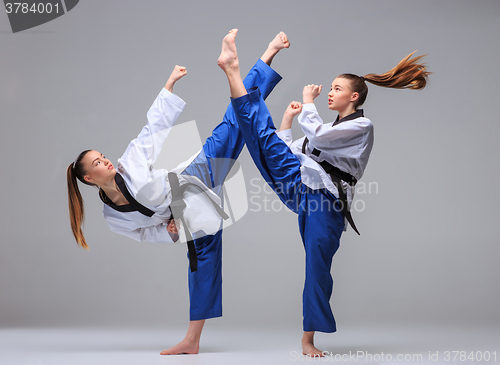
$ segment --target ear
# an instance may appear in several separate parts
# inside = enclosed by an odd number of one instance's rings
[[[359,99],[359,94],[358,92],[354,92],[351,96],[351,101],[355,101]]]
[[[90,183],[94,180],[93,179],[87,175],[85,175],[84,178],[84,180]]]

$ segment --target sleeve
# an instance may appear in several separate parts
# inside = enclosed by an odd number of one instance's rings
[[[298,118],[301,128],[308,139],[311,148],[316,148],[323,152],[327,152],[339,157],[354,157],[362,152],[360,142],[366,132],[366,123],[354,120],[333,126],[330,124],[324,124],[318,113],[314,103],[303,104],[303,109]]]
[[[135,240],[139,242],[145,241],[153,243],[174,243],[178,238],[177,234],[177,239],[167,231],[167,227],[166,224],[157,224],[159,225],[149,227],[139,228],[131,231],[110,226],[111,231],[126,236]]]
[[[122,171],[134,177],[134,183],[140,184],[142,179],[147,179],[149,171],[159,155],[163,144],[175,122],[182,112],[186,104],[181,98],[163,88],[151,106],[147,114],[148,121],[135,140],[131,141],[125,152],[118,161]]]
[[[291,129],[285,129],[287,130],[277,131],[276,132],[277,136],[287,144],[288,147],[290,147],[292,143],[293,142]]]
[[[134,214],[136,214],[142,218],[143,216],[137,212],[126,213],[126,215],[114,211],[104,204],[102,214],[107,224],[111,231],[131,238],[139,242],[144,241],[155,243],[172,243],[178,240],[173,237],[175,236],[167,231],[167,221],[162,221],[155,225],[146,226],[144,223],[145,228],[140,226],[145,222],[138,222]]]

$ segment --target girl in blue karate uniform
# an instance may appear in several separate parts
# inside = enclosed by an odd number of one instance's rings
[[[190,323],[185,339],[161,354],[198,353],[201,334],[206,319],[222,316],[222,225],[221,218],[215,213],[210,216],[210,209],[222,203],[222,185],[244,145],[244,141],[235,118],[232,104],[228,107],[221,123],[213,131],[200,152],[186,163],[171,171],[154,168],[154,163],[169,132],[185,106],[184,101],[173,93],[174,84],[188,72],[184,67],[176,66],[169,79],[148,112],[148,123],[130,144],[115,166],[99,152],[91,150],[83,151],[67,169],[68,198],[71,227],[78,245],[84,248],[88,247],[82,231],[84,216],[83,202],[78,185],[78,180],[83,184],[97,187],[104,203],[103,214],[111,230],[139,241],[170,243],[178,240],[177,223],[172,217],[172,198],[175,185],[194,187],[195,194],[186,189],[181,198],[187,202],[191,198],[193,203],[184,209],[183,216],[194,239],[194,247],[197,260],[197,271],[193,269],[190,255],[189,287],[190,303]],[[246,88],[259,87],[264,97],[268,96],[281,78],[270,66],[272,60],[281,49],[290,47],[286,33],[281,32],[271,42],[265,52],[248,74],[244,81]]]
[[[286,109],[280,130],[276,131],[271,117],[258,88],[247,89],[241,79],[235,41],[237,31],[235,28],[224,39],[218,63],[228,77],[233,108],[241,131],[253,160],[264,178],[287,207],[298,214],[299,228],[306,254],[306,274],[303,295],[303,327],[302,348],[305,355],[324,356],[314,345],[314,331],[336,332],[336,325],[329,302],[332,293],[333,281],[330,273],[333,256],[339,247],[341,234],[346,227],[346,221],[358,233],[349,209],[356,182],[361,178],[369,158],[373,143],[373,125],[358,108],[365,100],[368,92],[366,81],[382,87],[420,89],[425,87],[428,73],[423,65],[418,62],[421,57],[412,58],[410,54],[390,71],[382,75],[369,74],[364,76],[343,73],[333,81],[328,97],[328,108],[339,113],[336,122],[324,124],[318,114],[313,102],[321,94],[322,86],[308,84],[303,90],[303,103],[293,102]],[[294,117],[299,114],[299,123],[306,137],[292,143],[290,128]]]

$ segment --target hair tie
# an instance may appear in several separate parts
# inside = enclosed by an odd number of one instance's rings
[[[359,76],[363,82],[364,80],[365,82],[365,78],[363,76]]]
[[[74,169],[75,169],[76,163],[78,159],[78,158],[73,162],[72,167]]]

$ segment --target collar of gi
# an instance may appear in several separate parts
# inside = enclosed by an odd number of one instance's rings
[[[336,125],[346,121],[352,120],[360,117],[364,117],[364,114],[363,109],[359,109],[354,112],[350,114],[339,120],[339,116],[337,114],[337,117],[333,125]]]
[[[138,202],[134,198],[130,193],[127,188],[124,181],[123,177],[117,172],[115,175],[115,180],[120,190],[130,204],[122,205],[117,205],[113,203],[101,188],[100,191],[100,197],[103,202],[108,205],[112,208],[118,211],[123,212],[127,212],[138,211],[144,215],[149,217],[154,216],[155,212],[149,209]]]

